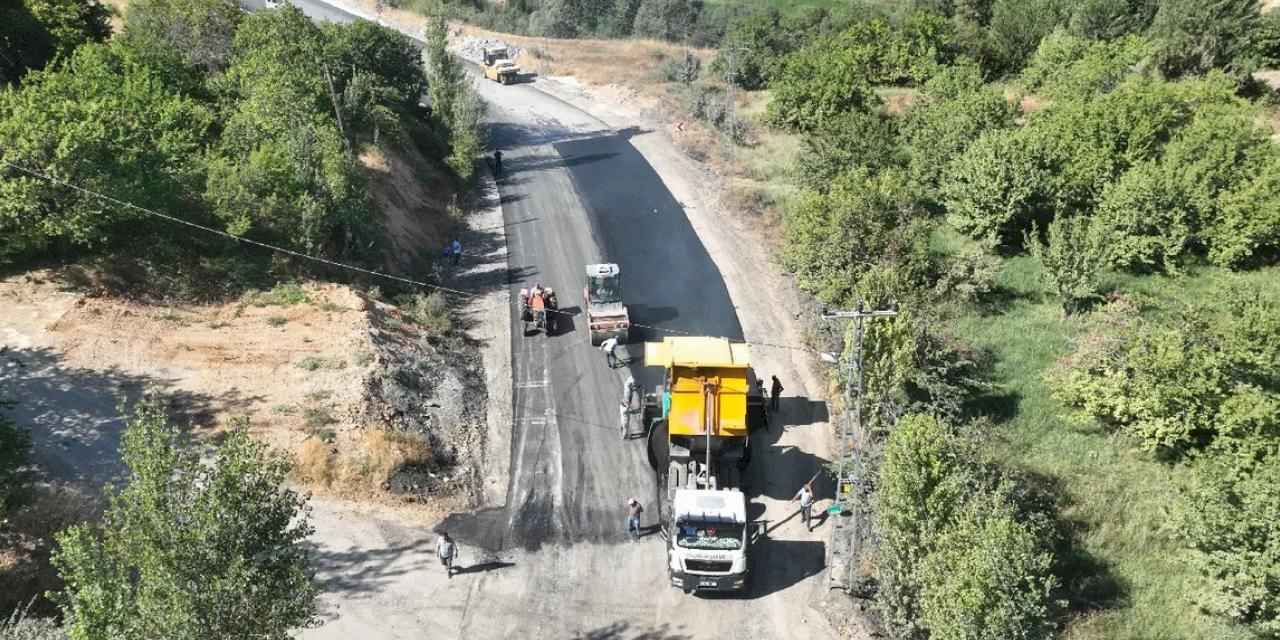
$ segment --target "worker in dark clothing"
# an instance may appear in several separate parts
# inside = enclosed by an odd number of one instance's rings
[[[772,376],[772,383],[770,393],[770,411],[777,413],[779,406],[779,399],[781,394],[784,390],[784,387],[776,375]]]
[[[502,174],[502,152],[499,150],[495,150],[494,153],[495,175],[501,178]]]

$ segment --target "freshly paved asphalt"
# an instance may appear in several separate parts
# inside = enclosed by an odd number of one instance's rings
[[[655,476],[647,461],[643,437],[623,441],[620,434],[618,408],[626,375],[634,375],[647,389],[660,381],[661,370],[642,368],[643,341],[668,335],[719,335],[741,340],[742,329],[722,278],[676,200],[641,154],[627,140],[636,130],[615,131],[528,84],[502,85],[483,81],[475,84],[489,104],[487,123],[491,148],[503,149],[505,173],[499,183],[506,224],[513,301],[519,289],[538,283],[555,288],[565,313],[556,335],[522,335],[517,309],[512,308],[514,395],[511,473],[506,503],[472,514],[455,514],[443,524],[460,541],[493,550],[519,546],[532,551],[549,542],[623,541],[623,501],[633,495],[649,502],[656,498]],[[627,368],[608,370],[602,353],[590,346],[581,310],[586,263],[615,262],[621,267],[624,295],[634,322],[654,328],[634,331],[628,348],[635,361]],[[357,18],[333,6],[310,0],[291,0],[313,19],[348,22]],[[263,0],[248,0],[247,5],[256,10]]]

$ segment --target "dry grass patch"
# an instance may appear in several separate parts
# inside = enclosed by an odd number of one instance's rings
[[[302,444],[297,454],[294,474],[296,479],[309,485],[347,496],[383,496],[388,482],[395,472],[405,467],[416,466],[430,467],[436,463],[434,453],[426,437],[418,434],[391,432],[380,429],[366,429],[354,434],[339,435],[339,443],[332,444],[317,438],[310,438]]]

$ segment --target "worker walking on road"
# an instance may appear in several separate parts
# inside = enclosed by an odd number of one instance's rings
[[[497,177],[501,177],[503,172],[502,165],[502,159],[503,153],[499,150],[495,150],[493,155],[494,159],[495,169],[495,174]]]
[[[630,411],[629,406],[625,403],[620,403],[619,408],[620,414],[620,430],[621,434],[624,439],[629,435],[629,417]]]
[[[627,500],[627,533],[632,537],[633,541],[637,541],[641,535],[640,524],[640,515],[643,511],[643,508],[638,500],[634,497]]]
[[[448,577],[451,579],[453,571],[453,563],[456,556],[457,550],[456,546],[450,537],[447,532],[442,531],[437,540],[437,547],[436,551],[441,563],[446,569]]]
[[[800,490],[792,500],[800,502],[800,511],[802,522],[806,527],[807,530],[812,531],[810,524],[812,519],[812,509],[814,498],[811,482],[807,482]]]
[[[454,239],[450,246],[452,257],[452,263],[455,267],[459,264],[462,256],[462,245],[458,239]]]
[[[601,343],[600,348],[606,355],[606,362],[611,369],[620,365],[620,361],[616,354],[616,350],[619,340],[615,337],[610,337]]]
[[[634,378],[629,376],[626,381],[625,388],[626,397],[625,402],[627,407],[630,408],[632,404],[632,399],[639,395],[639,390],[638,385]]]
[[[770,393],[770,411],[777,413],[779,406],[779,399],[781,394],[784,390],[784,387],[776,375],[772,376],[772,383]]]

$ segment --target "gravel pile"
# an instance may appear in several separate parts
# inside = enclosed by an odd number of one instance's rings
[[[507,47],[511,60],[517,58],[521,52],[520,48],[512,46],[501,40],[493,38],[485,38],[473,36],[467,36],[460,41],[456,49],[457,54],[466,59],[478,63],[482,62],[484,48]]]

